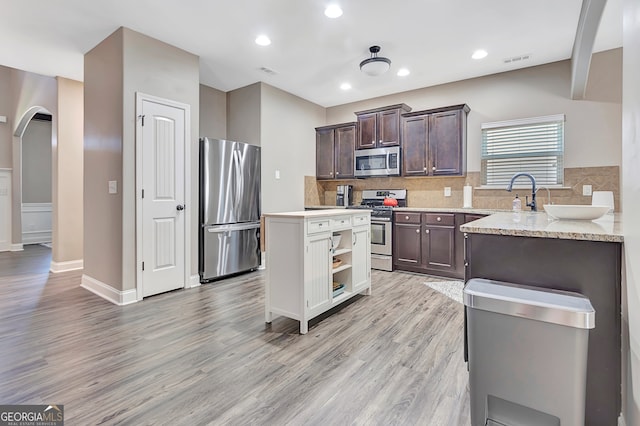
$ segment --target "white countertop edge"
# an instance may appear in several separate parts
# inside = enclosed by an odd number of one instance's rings
[[[348,209],[332,208],[334,209],[312,210],[284,212],[270,213],[265,213],[262,215],[266,218],[272,217],[277,218],[283,218],[287,217],[292,218],[303,218],[324,217],[352,215],[370,215],[371,211],[364,209]]]

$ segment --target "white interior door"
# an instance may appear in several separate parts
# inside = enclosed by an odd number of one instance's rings
[[[142,206],[142,293],[143,297],[185,287],[185,213],[184,209],[185,191],[184,149],[185,141],[185,110],[169,105],[144,99],[142,103],[141,116],[138,125],[142,127],[142,187],[143,191]]]

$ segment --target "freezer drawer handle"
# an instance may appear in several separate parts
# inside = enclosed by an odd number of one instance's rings
[[[177,204],[177,208],[176,206],[177,211],[181,211],[184,210],[185,206],[180,204],[178,206]]]
[[[247,230],[256,229],[260,228],[260,224],[250,224],[246,225],[223,226],[221,226],[216,228],[212,227],[207,229],[207,232],[212,233],[221,233]]]

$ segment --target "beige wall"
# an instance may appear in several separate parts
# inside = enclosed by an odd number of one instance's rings
[[[117,289],[122,289],[122,190],[115,194],[108,194],[108,181],[116,180],[121,190],[122,186],[123,94],[123,36],[122,31],[118,30],[84,55],[84,184],[83,189],[84,235],[84,274]]]
[[[565,136],[565,167],[619,166],[621,162],[621,49],[595,54],[585,100],[577,101],[569,99],[570,87],[570,61],[565,61],[431,87],[334,107],[327,109],[327,124],[355,121],[355,111],[406,102],[415,111],[425,109],[467,103],[471,110],[468,117],[468,171],[480,171],[480,123],[562,113],[566,115]]]
[[[52,189],[52,170],[51,122],[44,120],[36,120],[32,119],[26,128],[22,138],[22,203],[51,203],[52,199],[51,195]]]
[[[58,122],[57,143],[54,147],[53,152],[54,164],[52,176],[53,184],[53,213],[52,218],[53,244],[52,261],[57,263],[83,260],[83,124],[84,111],[83,92],[83,83],[76,81],[58,77]]]
[[[261,87],[261,83],[256,83],[242,88],[227,92],[227,139],[257,145],[261,145]]]
[[[640,424],[640,244],[640,178],[640,78],[640,20],[636,19],[640,14],[640,4],[635,0],[623,0],[624,14],[623,44],[624,52],[623,68],[624,80],[623,94],[622,185],[623,218],[624,224],[624,256],[623,263],[627,266],[623,270],[623,319],[623,413],[627,426]]]
[[[209,137],[219,139],[227,139],[227,94],[219,90],[200,84],[200,100],[199,104],[200,108],[199,130],[198,137]]]
[[[12,168],[12,124],[13,120],[12,113],[12,106],[13,100],[11,94],[12,94],[11,77],[11,68],[5,67],[0,65],[0,92],[3,96],[0,96],[0,116],[4,116],[8,118],[6,123],[0,123],[0,169],[5,168],[9,169]]]
[[[187,123],[190,133],[191,154],[186,171],[191,179],[190,205],[197,206],[199,107],[199,60],[197,56],[126,28],[120,28],[85,55],[85,237],[87,242],[85,252],[85,274],[120,291],[136,289],[136,169],[135,156],[136,94],[141,93],[190,105],[191,122]],[[186,266],[192,275],[197,274],[197,207],[189,210],[191,224],[191,264]],[[108,194],[108,180],[117,180],[119,190],[117,194]]]
[[[315,128],[325,121],[325,108],[263,83],[261,98],[261,134],[262,156],[262,211],[266,213],[302,210],[304,206],[304,175],[315,175],[315,161],[309,161],[315,159]],[[276,169],[280,174],[280,179],[275,178]]]
[[[124,50],[123,123],[123,170],[122,185],[123,207],[123,244],[122,248],[123,268],[123,290],[135,289],[136,268],[135,241],[135,96],[137,92],[183,103],[190,106],[191,123],[185,123],[190,130],[191,158],[186,172],[190,174],[190,205],[194,207],[189,209],[191,224],[191,275],[198,274],[198,258],[197,254],[198,240],[197,228],[198,218],[198,184],[199,93],[199,58],[190,53],[131,30],[124,28]]]

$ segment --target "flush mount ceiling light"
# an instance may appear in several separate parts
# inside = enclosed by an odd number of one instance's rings
[[[345,91],[348,90],[349,90],[353,87],[349,83],[345,82],[340,85],[340,88]]]
[[[410,73],[410,71],[406,68],[400,68],[397,73],[397,76],[404,77],[404,76],[408,76]]]
[[[371,46],[369,49],[371,56],[370,58],[364,60],[360,63],[360,67],[361,71],[368,75],[373,76],[378,76],[383,74],[389,70],[391,62],[388,58],[377,56],[380,50],[380,46]]]

